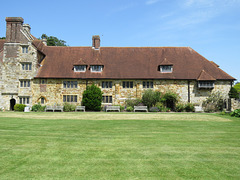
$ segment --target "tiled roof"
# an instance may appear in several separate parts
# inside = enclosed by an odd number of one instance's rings
[[[44,46],[39,49],[46,55],[43,66],[40,69],[36,77],[39,78],[66,78],[99,79],[190,79],[197,80],[203,69],[207,74],[215,79],[224,80],[234,80],[234,78],[229,75],[192,49],[187,47],[102,47],[98,50],[95,50],[91,47],[54,47]],[[81,59],[80,66],[82,61],[83,62],[90,67],[90,65],[103,65],[104,67],[101,73],[90,72],[89,68],[83,73],[73,72],[73,66]],[[164,63],[173,65],[173,73],[162,73],[158,71],[158,66]]]
[[[214,78],[206,72],[203,70],[202,70],[197,80],[200,81],[214,81],[217,79]]]
[[[5,41],[5,39],[0,39],[0,51],[2,51]]]

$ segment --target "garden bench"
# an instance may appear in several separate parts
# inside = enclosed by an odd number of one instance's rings
[[[144,111],[148,112],[147,106],[134,106],[134,112],[137,111]]]
[[[84,111],[85,113],[85,106],[76,106],[75,112],[76,110],[76,112],[79,111]]]
[[[56,106],[54,109],[54,113],[55,111],[59,111],[63,112],[63,106]]]
[[[54,107],[52,106],[46,106],[45,111],[45,112],[49,111],[53,111],[54,113]]]
[[[106,112],[109,111],[119,111],[120,113],[120,106],[107,106],[106,108]]]

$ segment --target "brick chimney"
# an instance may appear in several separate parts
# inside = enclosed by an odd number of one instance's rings
[[[95,49],[99,49],[100,47],[100,36],[99,35],[96,35],[92,36],[92,47]]]
[[[7,28],[6,29],[6,42],[9,43],[17,43],[21,42],[21,34],[20,30],[22,30],[23,26],[23,20],[24,22],[23,18],[19,17],[6,17]]]

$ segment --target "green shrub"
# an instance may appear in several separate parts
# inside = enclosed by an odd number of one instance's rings
[[[161,100],[165,105],[166,107],[172,109],[170,110],[174,110],[176,106],[176,102],[177,103],[179,98],[177,94],[173,92],[169,91],[170,92],[165,93],[162,98]]]
[[[235,117],[240,117],[240,109],[237,109],[235,110],[229,114],[232,116]]]
[[[123,112],[125,108],[124,106],[118,105],[113,105],[116,106],[120,106],[120,111]]]
[[[24,108],[27,106],[23,104],[15,104],[14,106],[14,110],[17,111],[24,111]]]
[[[75,105],[67,103],[64,103],[63,111],[68,112],[75,111],[76,107]]]
[[[169,108],[165,107],[165,105],[163,103],[159,102],[157,102],[155,107],[157,107],[158,108],[160,112],[168,112],[169,110]]]
[[[177,112],[183,112],[185,109],[185,104],[180,103],[176,105],[175,110]]]
[[[126,101],[125,102],[127,107],[131,107],[134,108],[134,106],[137,106],[142,103],[141,99],[137,99],[139,98],[135,99],[126,99]]]
[[[126,111],[131,112],[135,109],[134,108],[130,106],[129,105],[126,109]]]
[[[203,102],[202,106],[203,106],[205,112],[213,112],[222,111],[223,109],[224,103],[224,99],[223,95],[219,92],[214,92],[210,94],[208,98],[204,101]]]
[[[39,112],[43,112],[44,111],[46,106],[43,106],[39,103],[32,106],[32,111]]]
[[[85,105],[86,110],[95,111],[99,111],[101,110],[102,94],[101,89],[95,85],[94,84],[90,86],[87,86],[86,90],[83,92],[83,96],[82,103],[84,107]]]
[[[237,90],[238,89],[236,89],[233,87],[232,86],[229,92],[229,96],[230,98],[239,99],[239,94]]]
[[[159,112],[159,109],[156,107],[152,107],[148,109],[150,110],[148,111],[153,112]]]
[[[194,112],[195,110],[194,105],[192,103],[188,103],[184,106],[186,107],[184,108],[186,112]]]
[[[147,89],[149,90],[144,91],[142,98],[142,103],[149,108],[152,107],[156,106],[157,102],[160,102],[161,100],[161,93],[158,91],[154,91],[151,89]]]

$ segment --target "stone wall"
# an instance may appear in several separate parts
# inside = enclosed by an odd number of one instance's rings
[[[231,111],[233,111],[237,109],[240,109],[240,100],[236,100],[232,98],[231,101]]]
[[[112,96],[112,104],[119,105],[124,105],[126,99],[131,98],[141,98],[143,93],[148,88],[143,88],[143,80],[127,80],[129,81],[133,81],[133,88],[123,88],[122,84],[124,80],[112,80],[112,88],[102,88],[102,81],[110,81],[108,80],[91,80],[91,81],[75,79],[48,79],[46,84],[40,84],[40,79],[34,79],[32,85],[32,100],[33,104],[40,102],[41,97],[44,97],[46,100],[46,105],[63,104],[63,95],[78,95],[78,102],[73,104],[81,104],[83,91],[86,89],[86,85],[96,84],[99,88],[100,87],[103,93],[103,96]],[[227,95],[231,87],[231,82],[223,81],[216,81],[213,89],[197,89],[197,81],[177,80],[153,80],[153,90],[162,92],[163,93],[170,91],[177,93],[180,97],[180,102],[188,102],[188,88],[190,92],[190,102],[201,106],[203,100],[205,100],[211,92],[215,92],[219,91],[227,97]],[[63,81],[78,81],[78,88],[63,88]],[[102,105],[109,105],[109,103],[105,103],[107,104]]]

